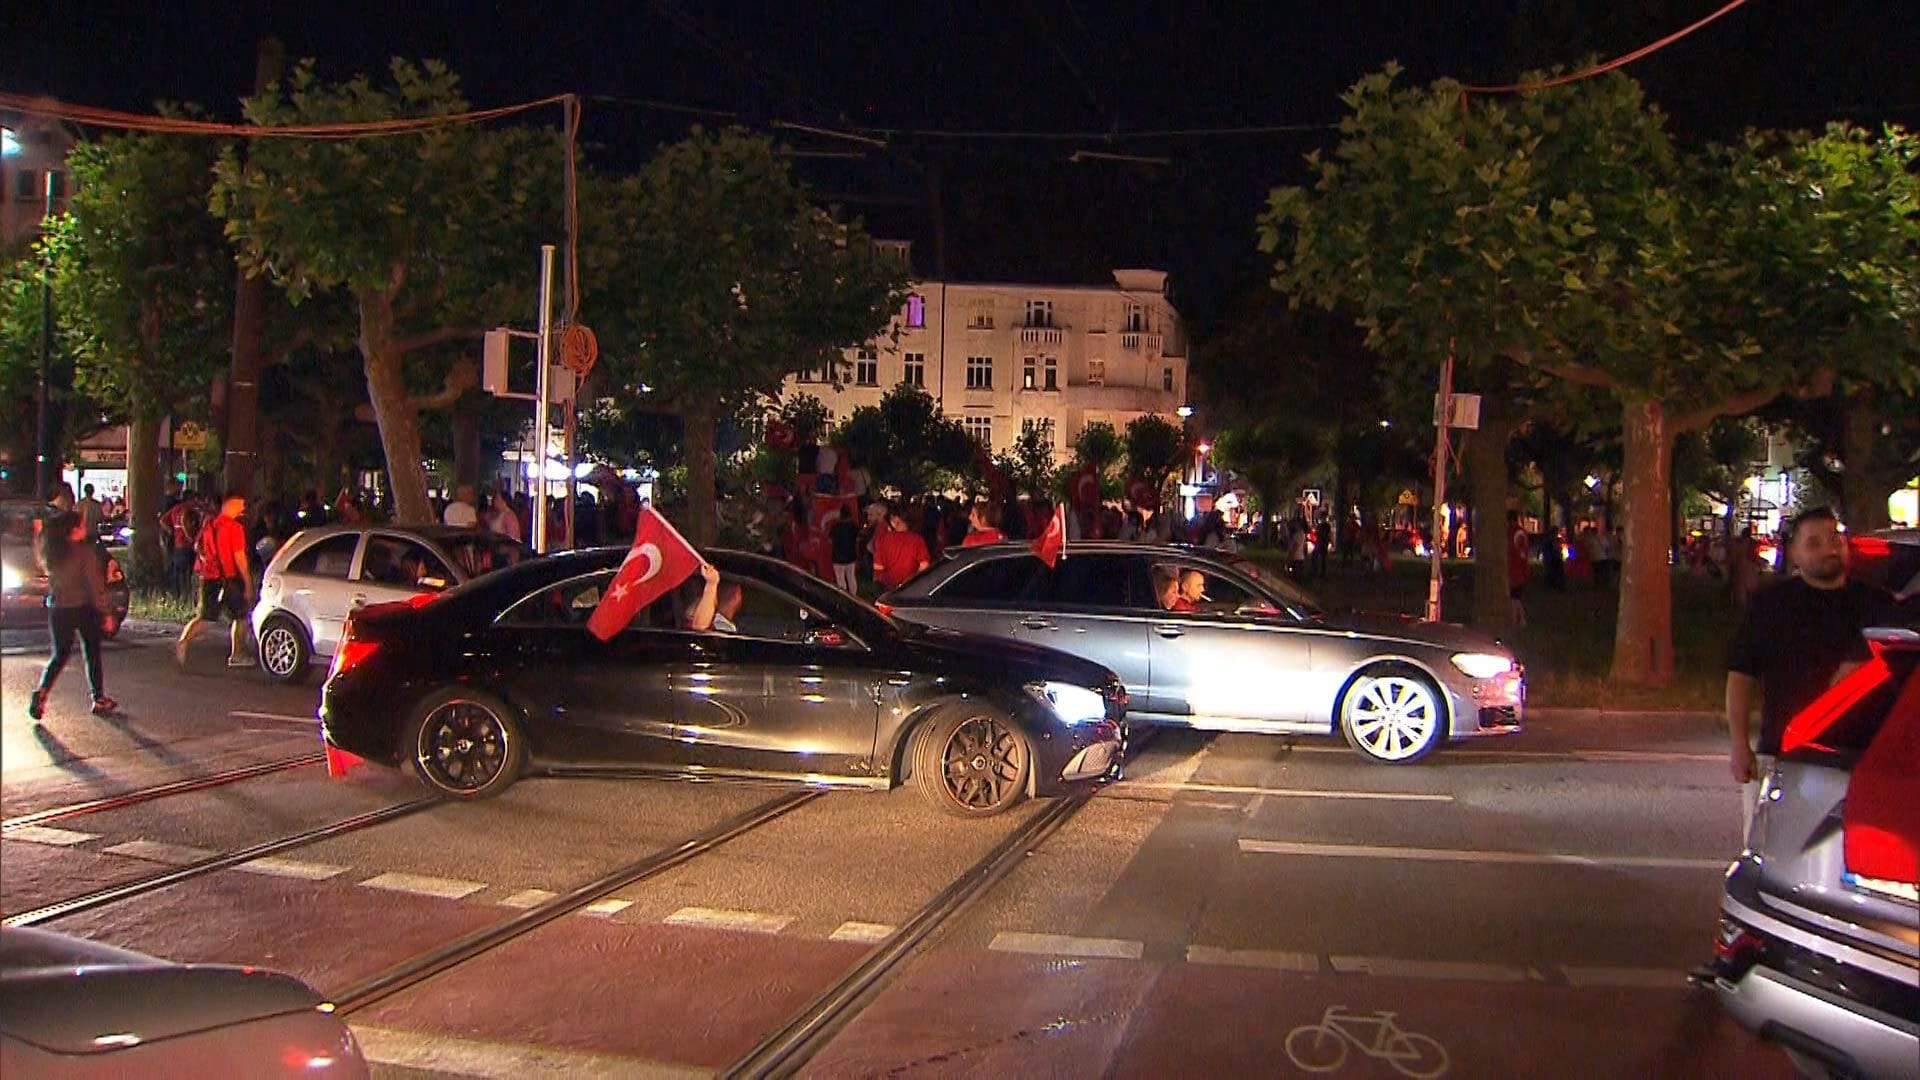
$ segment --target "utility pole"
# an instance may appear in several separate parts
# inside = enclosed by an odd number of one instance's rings
[[[48,500],[53,481],[50,475],[52,452],[51,412],[49,394],[53,337],[52,266],[51,248],[47,248],[43,256],[42,331],[36,399],[37,427],[36,440],[35,499],[43,504]],[[42,232],[50,227],[54,209],[54,169],[50,163],[43,173],[45,203]]]
[[[265,361],[265,312],[268,284],[264,273],[250,273],[236,261],[237,278],[233,314],[233,337],[221,429],[223,454],[223,487],[227,492],[253,493],[259,438],[258,418],[259,382]],[[283,45],[270,37],[258,43],[254,95],[263,94],[279,77],[284,55]]]
[[[536,492],[532,507],[534,517],[531,534],[535,551],[543,554],[548,551],[547,495],[548,491],[546,469],[551,420],[550,404],[551,386],[551,294],[553,281],[555,246],[549,244],[541,246],[541,278],[539,301],[535,419],[533,437],[536,448],[535,484]]]
[[[1451,417],[1454,358],[1452,340],[1442,366],[1436,412],[1436,446],[1434,456],[1434,499],[1432,532],[1429,538],[1430,575],[1426,615],[1427,621],[1438,622],[1442,616],[1442,540],[1447,531],[1446,510],[1446,481],[1448,461],[1448,423]]]

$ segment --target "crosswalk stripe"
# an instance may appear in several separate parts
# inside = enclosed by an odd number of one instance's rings
[[[361,887],[448,899],[461,899],[485,888],[485,883],[393,872],[388,872],[358,883]]]
[[[5,839],[52,846],[71,846],[97,839],[97,834],[44,826],[24,826],[7,830],[4,835]]]
[[[699,907],[683,907],[663,920],[672,925],[773,934],[777,934],[794,920],[792,916],[762,914],[757,912]]]
[[[991,951],[1094,958],[1140,959],[1144,950],[1142,942],[1132,940],[1007,931],[997,933],[989,946]]]

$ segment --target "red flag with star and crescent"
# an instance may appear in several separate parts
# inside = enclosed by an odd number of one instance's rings
[[[633,544],[587,623],[588,630],[602,641],[610,640],[630,623],[635,615],[697,572],[703,561],[696,549],[655,509],[648,507],[641,512]]]
[[[1055,567],[1058,561],[1065,553],[1066,537],[1064,504],[1058,504],[1042,534],[1032,544],[1033,553],[1051,569]]]

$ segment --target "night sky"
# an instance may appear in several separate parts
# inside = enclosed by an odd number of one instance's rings
[[[1308,130],[1196,138],[955,139],[895,134],[884,148],[785,130],[800,172],[814,188],[883,235],[914,238],[919,272],[935,272],[930,174],[944,198],[948,276],[1013,280],[1100,280],[1116,264],[1170,268],[1178,303],[1203,326],[1264,275],[1251,225],[1267,187],[1300,179],[1302,153],[1330,142],[1341,89],[1391,59],[1421,81],[1444,75],[1503,83],[1527,66],[1623,52],[1692,22],[1724,0],[1402,0],[1396,3],[1099,4],[1089,0],[981,4],[841,2],[531,4],[392,0],[384,4],[47,3],[19,0],[0,13],[0,88],[141,111],[159,99],[196,101],[231,119],[251,83],[256,39],[277,34],[293,57],[315,56],[330,77],[381,69],[390,55],[444,59],[460,74],[472,102],[492,106],[568,90],[588,95],[583,136],[590,164],[628,168],[696,122],[1012,132],[1121,132],[1194,127],[1300,124]],[[1835,118],[1920,125],[1920,6],[1900,0],[1756,1],[1631,69],[1689,139],[1727,136],[1748,125],[1813,126]],[[1077,150],[1165,159],[1165,164],[1069,160]],[[713,110],[710,114],[660,109],[642,101]]]

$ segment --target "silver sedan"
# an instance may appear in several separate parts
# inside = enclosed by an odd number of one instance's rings
[[[1092,542],[1075,545],[1051,571],[1022,544],[965,548],[879,600],[882,610],[917,623],[1042,644],[1096,661],[1119,673],[1132,698],[1128,716],[1143,722],[1222,730],[1343,736],[1354,749],[1374,761],[1397,764],[1416,761],[1447,740],[1517,732],[1523,723],[1524,673],[1509,649],[1490,637],[1456,625],[1424,623],[1397,616],[1327,615],[1304,593],[1249,561],[1184,547]]]

